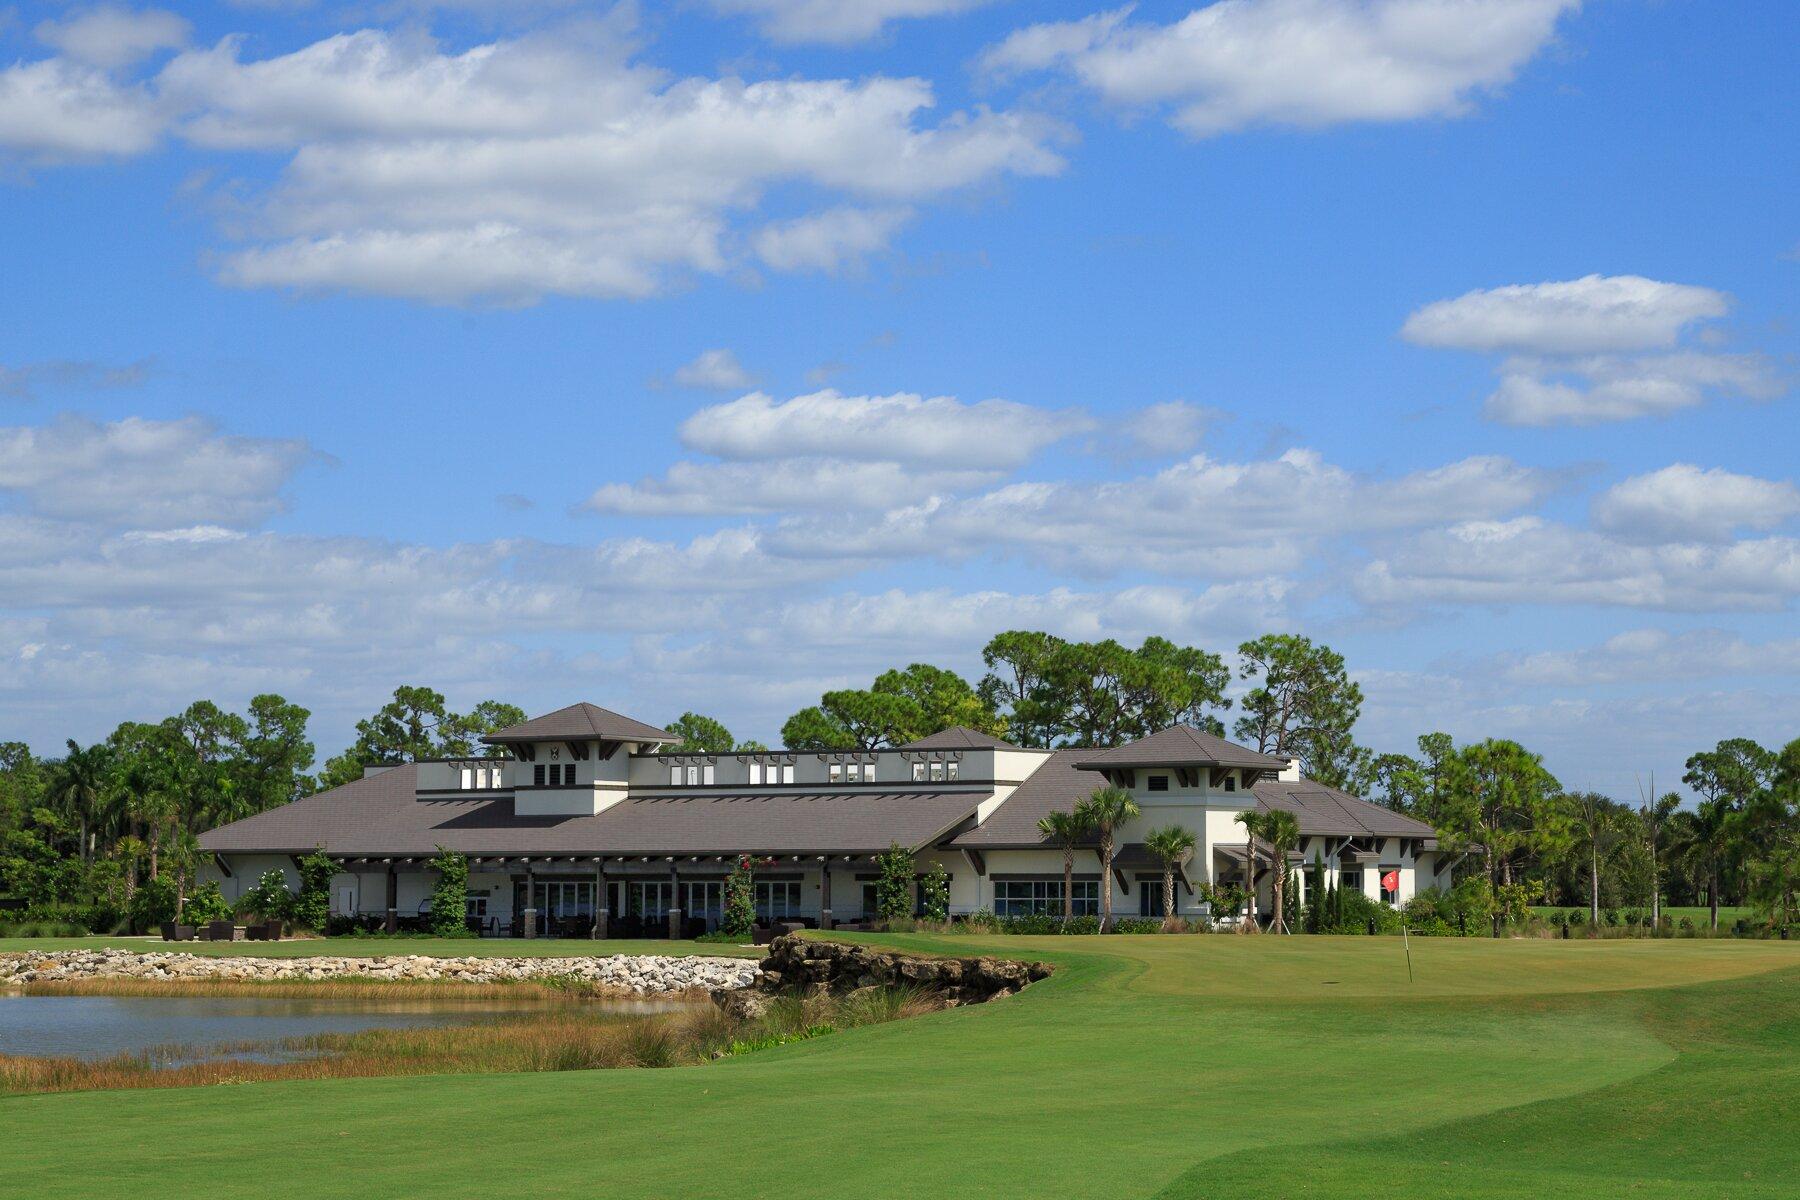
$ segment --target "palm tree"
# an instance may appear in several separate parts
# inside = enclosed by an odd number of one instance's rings
[[[79,822],[80,834],[79,854],[84,862],[90,857],[90,828],[99,810],[108,767],[107,748],[103,743],[96,743],[84,749],[74,739],[67,739],[67,756],[54,767],[50,783],[50,799]]]
[[[1257,840],[1262,835],[1267,814],[1255,809],[1240,811],[1235,818],[1246,829],[1246,897],[1245,920],[1239,932],[1253,933],[1260,930],[1256,918],[1257,902],[1256,875],[1257,853]]]
[[[1590,928],[1598,928],[1600,907],[1600,867],[1602,859],[1609,856],[1625,834],[1621,819],[1621,810],[1608,797],[1592,792],[1568,796],[1569,811],[1576,847],[1584,852],[1589,867]]]
[[[1300,834],[1297,818],[1292,812],[1276,809],[1265,814],[1261,823],[1263,840],[1268,843],[1274,867],[1273,882],[1273,909],[1270,932],[1291,932],[1285,922],[1285,890],[1287,871],[1287,855],[1298,845]]]
[[[1043,836],[1057,844],[1063,854],[1064,866],[1063,908],[1065,924],[1073,918],[1072,877],[1076,851],[1092,831],[1077,809],[1076,812],[1054,811],[1039,820],[1037,828]]]
[[[1674,793],[1668,793],[1659,798],[1646,797],[1638,815],[1649,852],[1650,868],[1652,930],[1660,929],[1661,874],[1663,849],[1661,842],[1671,818],[1679,806],[1679,797]],[[1650,793],[1654,794],[1654,780],[1652,775]]]
[[[1190,859],[1197,846],[1196,835],[1190,830],[1177,824],[1151,831],[1144,839],[1148,850],[1163,863],[1163,910],[1165,922],[1174,917],[1175,899],[1175,871]]]
[[[1129,792],[1119,787],[1106,787],[1097,790],[1077,804],[1075,813],[1098,837],[1102,869],[1100,892],[1102,910],[1101,931],[1110,929],[1112,918],[1111,879],[1116,837],[1119,827],[1140,815],[1140,809]]]
[[[1675,831],[1669,853],[1704,875],[1707,881],[1711,929],[1717,931],[1720,878],[1735,846],[1736,826],[1730,804],[1720,797],[1703,801]]]

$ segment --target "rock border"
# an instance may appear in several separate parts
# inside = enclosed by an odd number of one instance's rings
[[[623,955],[567,957],[437,957],[424,955],[268,957],[97,949],[93,950],[33,951],[0,954],[0,987],[90,979],[128,979],[171,982],[318,982],[322,981],[495,983],[578,980],[604,990],[639,996],[743,989],[757,983],[760,963],[753,959],[700,956]]]

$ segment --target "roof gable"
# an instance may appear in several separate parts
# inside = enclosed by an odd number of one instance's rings
[[[1021,748],[994,735],[984,733],[963,725],[954,725],[908,743],[898,748],[905,750],[964,749],[989,749],[1016,750]]]
[[[1254,751],[1188,725],[1174,725],[1119,747],[1087,752],[1076,765],[1082,770],[1099,770],[1120,767],[1191,765],[1233,767],[1278,771],[1287,765],[1284,759]]]
[[[594,740],[675,743],[682,739],[672,733],[589,703],[581,702],[483,736],[481,740],[490,744],[526,741],[577,740]]]

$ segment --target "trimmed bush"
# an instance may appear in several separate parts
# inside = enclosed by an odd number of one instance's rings
[[[217,882],[209,882],[198,887],[193,894],[188,896],[183,906],[181,919],[183,923],[196,926],[205,924],[211,921],[227,919],[232,915],[231,907],[224,898]]]
[[[429,930],[438,937],[462,937],[467,935],[467,897],[469,872],[467,860],[463,855],[448,850],[440,846],[432,865],[439,875],[433,893]]]
[[[136,890],[130,903],[130,915],[133,926],[140,931],[155,929],[163,923],[173,921],[176,917],[178,896],[174,880],[167,874],[142,883]]]

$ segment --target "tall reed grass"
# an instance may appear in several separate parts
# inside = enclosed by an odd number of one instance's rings
[[[444,1025],[325,1034],[233,1047],[238,1053],[277,1049],[299,1056],[284,1062],[215,1058],[165,1067],[150,1052],[98,1060],[0,1055],[0,1094],[106,1089],[183,1087],[264,1081],[380,1076],[679,1067],[853,1027],[907,1018],[942,1007],[937,995],[919,988],[869,989],[844,996],[786,996],[775,998],[764,1018],[747,1022],[734,1019],[709,1003],[683,1012],[636,1015],[595,1012],[550,990],[543,1011]],[[388,998],[392,984],[351,985],[347,988],[374,987]],[[364,993],[337,991],[333,995],[360,1000]],[[516,1000],[515,985],[497,985]],[[473,991],[483,985],[457,985]]]

